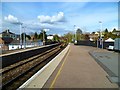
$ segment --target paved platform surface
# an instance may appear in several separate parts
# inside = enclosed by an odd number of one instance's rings
[[[87,46],[76,46],[72,44],[71,43],[69,51],[65,58],[63,59],[54,72],[49,79],[48,79],[43,88],[118,88],[118,85],[115,83],[111,83],[107,77],[108,75],[104,70],[93,58],[89,53],[89,51],[96,50],[96,48]]]
[[[112,81],[110,82],[114,82],[118,83],[118,75],[119,77],[118,70],[118,62],[120,53],[119,53],[112,51],[103,50],[99,49],[101,50],[95,50],[90,52],[90,53],[95,59],[103,68],[109,75],[109,77],[108,78]]]
[[[120,54],[113,51],[101,50],[95,50],[90,52],[95,58],[95,59],[101,63],[107,68],[112,72],[110,73],[108,72],[110,76],[118,76],[118,55]]]

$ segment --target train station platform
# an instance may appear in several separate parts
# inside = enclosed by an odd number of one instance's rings
[[[93,51],[97,49],[98,48],[86,46],[78,46],[71,44],[62,52],[64,54],[59,54],[59,55],[58,59],[56,56],[56,60],[55,60],[49,64],[51,64],[52,64],[51,69],[50,66],[51,65],[47,65],[46,70],[42,71],[34,76],[19,88],[118,88],[118,85],[115,83],[113,83],[106,77],[109,76],[106,72],[94,59],[89,53],[91,51]],[[52,72],[49,71],[54,68]],[[54,63],[54,64],[51,63],[55,62]],[[48,69],[50,68],[50,70]]]

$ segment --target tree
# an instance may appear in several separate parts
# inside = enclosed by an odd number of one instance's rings
[[[108,29],[106,28],[104,32],[107,33],[108,33]]]
[[[83,34],[81,34],[81,40],[85,40],[85,35]]]
[[[77,40],[81,40],[81,38],[82,30],[78,28],[76,32],[76,38]]]
[[[30,35],[26,35],[26,36],[28,39],[29,41],[31,39]]]
[[[26,35],[27,34],[23,33],[21,35],[22,43],[25,38],[26,41]],[[25,36],[24,37],[24,35],[25,35]]]
[[[89,40],[90,38],[88,34],[85,34],[85,40]]]
[[[74,35],[70,32],[66,34],[65,33],[64,38],[66,38],[68,42],[72,42]]]
[[[92,32],[92,34],[95,34],[95,32]]]
[[[116,32],[117,30],[114,28],[112,32]]]
[[[82,34],[82,30],[78,28],[76,32],[78,34]]]
[[[38,39],[43,40],[43,33],[41,31],[38,36]]]
[[[117,36],[111,33],[113,32],[109,32],[108,37],[109,38],[115,39],[116,37]]]
[[[45,42],[47,40],[47,36],[46,31],[42,31],[42,33],[44,33]]]
[[[55,41],[59,42],[60,40],[60,38],[57,34],[53,36],[53,41]]]
[[[35,40],[38,39],[38,35],[36,31],[34,34],[34,38]]]
[[[38,36],[38,40],[39,38],[42,42],[43,40],[43,32],[44,34],[45,42],[47,39],[47,35],[45,31],[43,30],[42,29],[39,35]]]
[[[26,34],[27,33],[22,33],[21,36],[22,41],[23,43],[25,37],[25,42],[27,37],[28,41],[29,40],[31,39],[31,36]],[[24,36],[24,35],[25,35],[26,36]]]
[[[108,38],[109,33],[107,27],[104,32],[104,40],[108,39],[109,37]]]
[[[93,32],[91,33],[92,37],[90,37],[94,40],[92,41],[96,41],[97,39],[95,32]]]

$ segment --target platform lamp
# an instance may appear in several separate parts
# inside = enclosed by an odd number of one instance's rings
[[[102,21],[99,21],[101,29],[100,30],[100,45],[102,45],[102,50],[103,48],[103,40],[101,32],[102,32]]]
[[[76,25],[74,25],[75,35],[75,42],[73,43],[77,43],[76,36]]]

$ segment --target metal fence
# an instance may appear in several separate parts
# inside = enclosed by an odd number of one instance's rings
[[[97,47],[97,41],[77,41],[77,44],[75,45],[81,45],[90,46]],[[105,49],[109,47],[110,46],[114,46],[114,42],[103,42],[103,48]],[[101,44],[100,46],[100,41],[98,41],[98,48],[102,48]]]

